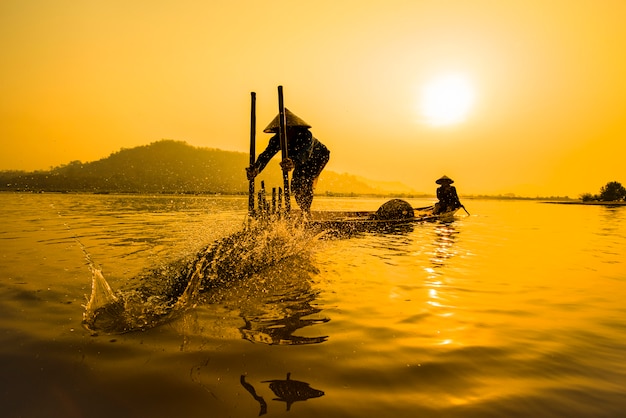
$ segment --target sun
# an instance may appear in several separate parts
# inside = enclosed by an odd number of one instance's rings
[[[466,77],[456,74],[449,74],[441,76],[430,81],[422,88],[420,98],[420,113],[422,118],[427,123],[434,126],[440,126],[456,124],[465,120],[474,103],[475,95],[473,87],[471,83]]]

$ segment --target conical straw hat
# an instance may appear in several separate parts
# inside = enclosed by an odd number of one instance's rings
[[[286,126],[291,127],[300,127],[311,128],[311,125],[310,125],[294,114],[286,108],[285,109]],[[277,133],[279,129],[279,119],[280,113],[272,121],[264,130],[263,132],[268,133]]]
[[[445,175],[443,176],[437,180],[436,181],[437,184],[442,184],[446,183],[451,184],[455,182],[450,178]]]

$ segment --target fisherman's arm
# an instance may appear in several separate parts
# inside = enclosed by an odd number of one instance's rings
[[[461,203],[459,198],[455,187],[453,185],[452,189],[454,202],[457,207],[461,207],[463,206]]]
[[[278,135],[274,135],[270,140],[267,147],[258,157],[255,163],[249,167],[246,168],[247,175],[249,179],[252,179],[258,175],[266,166],[272,158],[273,156],[277,154],[280,149],[280,144],[278,139]]]

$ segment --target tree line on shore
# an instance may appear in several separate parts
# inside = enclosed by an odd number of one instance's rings
[[[105,193],[211,194],[247,194],[248,184],[244,170],[248,163],[249,156],[244,153],[194,147],[182,141],[162,140],[147,145],[118,151],[103,159],[87,163],[76,161],[46,170],[32,171],[0,171],[0,191],[33,192]],[[420,193],[399,182],[379,182],[344,173],[340,174],[325,170],[322,174],[316,193],[331,196],[383,196],[410,197],[431,197],[433,193]],[[603,186],[598,194],[585,193],[579,197],[584,201],[626,201],[626,190],[618,181],[612,181]],[[282,174],[278,164],[270,164],[257,179],[257,189],[263,181],[270,193],[273,186],[282,185]],[[470,198],[525,199],[514,195],[485,196],[466,196]],[[560,197],[537,198],[532,199],[562,200]]]
[[[612,181],[601,187],[600,192],[597,194],[586,193],[581,195],[581,201],[586,202],[596,201],[613,202],[626,201],[626,189],[620,182],[614,181]]]

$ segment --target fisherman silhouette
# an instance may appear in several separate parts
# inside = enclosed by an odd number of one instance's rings
[[[315,186],[320,175],[330,158],[330,152],[327,147],[314,137],[310,131],[311,126],[286,108],[285,109],[288,158],[280,164],[285,169],[294,170],[291,185],[295,200],[300,208],[305,213],[309,213],[313,198]],[[273,133],[274,135],[269,141],[267,148],[259,155],[255,163],[245,169],[249,180],[254,179],[265,167],[274,155],[280,151],[279,126],[279,116],[276,116],[264,130],[265,133]]]
[[[463,207],[458,197],[456,189],[452,184],[455,181],[445,175],[435,181],[440,185],[436,192],[439,202],[436,203],[432,214],[438,214],[442,213]]]

